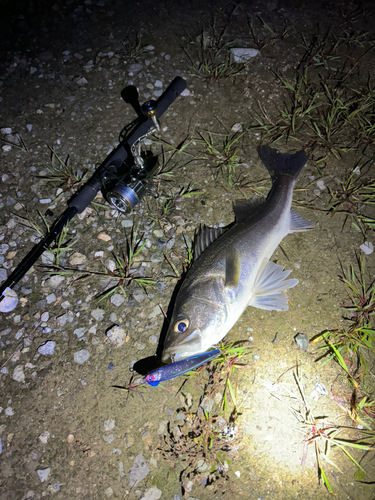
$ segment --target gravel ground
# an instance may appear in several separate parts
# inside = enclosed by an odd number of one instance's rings
[[[316,362],[315,346],[303,351],[293,341],[298,332],[310,338],[327,329],[340,329],[346,324],[342,316],[347,289],[338,276],[360,255],[363,259],[375,242],[372,231],[360,234],[343,215],[327,216],[331,194],[360,157],[370,162],[368,174],[374,176],[374,142],[361,151],[325,156],[318,147],[299,179],[294,195],[306,218],[317,223],[314,231],[289,235],[272,259],[292,270],[300,283],[289,292],[290,308],[284,313],[248,309],[225,339],[245,341],[249,349],[244,364],[231,378],[237,401],[236,415],[228,391],[229,413],[221,409],[226,377],[214,370],[204,370],[189,379],[175,379],[159,386],[122,391],[134,374],[136,380],[153,367],[160,338],[172,309],[176,288],[188,257],[187,248],[200,224],[222,227],[233,221],[233,199],[252,196],[258,188],[265,195],[271,184],[256,152],[262,133],[253,127],[259,106],[273,114],[283,107],[285,96],[272,70],[290,77],[304,54],[303,37],[311,41],[320,24],[320,41],[329,26],[336,37],[356,33],[355,50],[364,55],[349,76],[354,89],[374,73],[372,6],[370,2],[244,2],[142,2],[57,0],[53,2],[2,2],[0,64],[1,166],[0,281],[4,281],[40,237],[36,225],[43,231],[64,211],[68,200],[117,145],[122,128],[136,118],[133,108],[120,97],[126,86],[136,86],[140,102],[159,97],[176,75],[186,79],[188,87],[161,119],[161,129],[147,145],[158,155],[164,171],[153,180],[154,190],[127,216],[110,209],[100,194],[86,210],[71,221],[63,242],[47,251],[16,287],[20,304],[11,312],[1,314],[0,499],[12,500],[38,499],[51,496],[57,499],[137,499],[226,498],[323,499],[331,496],[318,476],[314,444],[307,445],[310,428],[300,417],[308,406],[316,419],[311,425],[356,426],[347,416],[351,390],[338,366]],[[256,49],[260,52],[244,64],[241,75],[214,80],[193,76],[194,44],[209,43],[221,34],[236,47]],[[374,461],[355,449],[352,454],[365,470],[365,477],[345,454],[335,449],[323,468],[338,499],[373,499]],[[240,133],[235,176],[229,179],[220,155],[208,154],[201,137],[219,149],[226,138]],[[97,298],[117,282],[113,276],[126,258],[130,241],[146,243],[134,260],[127,280],[108,297]],[[223,436],[226,448],[214,437],[209,451],[201,445],[209,434]],[[375,267],[371,253],[366,257],[367,271],[373,281]],[[284,150],[301,149],[303,144],[279,143]],[[304,406],[296,380],[303,385],[307,399]],[[138,283],[148,278],[154,282],[145,289]],[[160,141],[165,141],[165,155],[160,154]],[[187,149],[175,153],[184,140]],[[370,373],[368,392],[374,382]]]

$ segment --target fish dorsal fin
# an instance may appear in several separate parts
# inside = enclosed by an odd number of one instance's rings
[[[249,218],[249,216],[255,213],[264,203],[264,198],[259,198],[254,196],[253,198],[247,199],[236,200],[233,205],[233,210],[235,214],[237,223],[243,221]]]
[[[308,221],[296,211],[293,208],[291,211],[290,226],[289,233],[299,232],[303,232],[312,229],[316,223]]]
[[[284,292],[298,283],[298,279],[292,279],[286,280],[287,276],[291,273],[291,270],[285,270],[284,267],[276,264],[271,261],[265,260],[261,268],[255,281],[253,293],[248,305],[262,309],[271,310],[286,311],[288,308],[288,304],[286,295]]]
[[[230,288],[236,288],[239,283],[241,267],[239,256],[237,251],[234,246],[230,246],[227,248],[226,255],[225,282],[225,287]]]
[[[209,246],[225,232],[227,228],[220,228],[222,227],[215,228],[211,227],[203,226],[198,231],[195,238],[194,253],[194,261],[202,254],[205,249]]]

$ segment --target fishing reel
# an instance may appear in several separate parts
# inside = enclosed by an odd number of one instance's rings
[[[151,118],[153,125],[147,132],[136,140],[130,147],[130,154],[125,162],[121,163],[121,160],[114,161],[107,167],[102,178],[102,193],[107,202],[115,209],[128,215],[138,203],[147,190],[151,188],[152,184],[152,180],[158,168],[158,162],[156,157],[142,152],[142,144],[148,135],[160,130],[160,125],[157,118],[158,103],[152,99],[144,103],[141,107],[141,111],[147,118]]]

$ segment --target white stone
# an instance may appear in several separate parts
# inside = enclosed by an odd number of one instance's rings
[[[259,54],[260,54],[260,51],[256,49],[250,48],[232,48],[231,47],[230,52],[231,61],[234,62],[238,63],[242,63],[253,58]]]
[[[50,436],[50,432],[46,431],[45,431],[40,435],[39,436],[39,440],[44,444],[46,444],[47,443]]]
[[[17,366],[16,366],[13,372],[13,379],[18,382],[23,382],[25,381],[25,377],[23,365],[19,365]]]
[[[152,486],[154,487],[149,488],[141,498],[141,500],[158,500],[161,498],[162,492],[163,491],[159,490],[156,486]]]
[[[47,480],[50,472],[50,468],[45,468],[47,469],[41,469],[37,470],[37,473],[41,482],[43,482]]]
[[[374,248],[373,244],[371,242],[367,241],[365,241],[360,247],[361,250],[367,255],[371,254],[373,252]]]
[[[82,364],[86,362],[89,358],[90,357],[90,353],[86,350],[83,349],[74,353],[74,361],[78,364]]]
[[[18,297],[15,291],[8,288],[3,293],[4,297],[0,303],[0,312],[4,313],[12,311],[17,305],[18,303]]]
[[[84,263],[87,259],[86,256],[78,252],[76,252],[70,257],[69,261],[70,265],[80,265]]]
[[[104,420],[103,424],[104,430],[105,432],[110,431],[114,429],[115,427],[115,419],[106,419],[108,420]]]
[[[109,329],[106,333],[106,335],[108,339],[111,343],[112,344],[117,347],[120,347],[125,343],[126,339],[126,334],[124,330],[118,326],[113,326],[113,327]]]

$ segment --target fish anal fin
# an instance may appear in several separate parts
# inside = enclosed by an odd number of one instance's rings
[[[253,293],[248,305],[262,309],[284,311],[288,309],[287,297],[284,292],[298,283],[297,279],[286,279],[291,272],[290,270],[285,270],[284,267],[276,264],[271,261],[266,261],[261,268],[255,281]]]
[[[303,232],[311,229],[314,227],[315,223],[307,220],[296,211],[292,208],[291,212],[289,233],[299,232]]]
[[[238,287],[240,277],[241,267],[239,256],[237,251],[234,246],[230,246],[227,248],[226,257],[225,280],[225,287],[230,288],[234,288]]]

